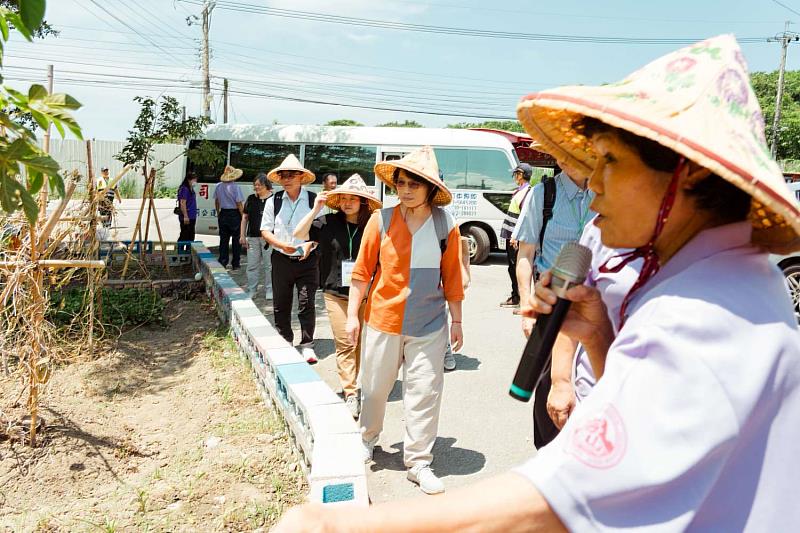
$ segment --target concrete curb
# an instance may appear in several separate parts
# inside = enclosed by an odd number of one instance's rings
[[[359,429],[342,400],[330,389],[292,346],[281,337],[248,296],[236,283],[212,253],[200,241],[191,244],[192,262],[204,280],[207,294],[214,300],[221,321],[229,325],[242,357],[250,362],[258,388],[266,404],[280,412],[292,437],[295,450],[302,460],[310,488],[309,501],[328,504],[349,504],[369,505],[365,464],[361,455],[361,438]]]

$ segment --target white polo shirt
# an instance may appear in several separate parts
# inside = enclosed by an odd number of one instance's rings
[[[295,238],[293,234],[300,221],[312,210],[313,206],[309,207],[309,198],[307,189],[303,186],[294,202],[289,198],[285,191],[282,191],[282,201],[279,213],[275,217],[274,208],[275,193],[266,201],[261,223],[260,229],[270,231],[280,240],[296,247],[307,241]],[[320,212],[316,218],[321,217],[324,213]],[[281,253],[285,253],[281,250],[275,249]]]
[[[769,263],[766,253],[749,245],[752,226],[744,222],[715,228],[702,232],[686,245],[646,284],[631,304],[631,314],[609,350],[605,373],[590,395],[576,409],[557,438],[517,471],[536,486],[570,531],[795,531],[800,523],[800,335],[781,273]]]

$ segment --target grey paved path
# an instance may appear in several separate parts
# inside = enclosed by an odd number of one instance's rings
[[[464,310],[465,346],[456,357],[458,369],[445,375],[445,386],[438,438],[434,451],[433,470],[441,477],[447,487],[456,487],[480,478],[505,471],[520,463],[533,454],[531,431],[531,405],[518,402],[508,397],[507,390],[523,346],[518,319],[510,309],[500,308],[498,304],[508,296],[509,286],[504,255],[495,255],[485,264],[472,267],[473,283],[468,290]],[[383,433],[376,448],[368,479],[371,498],[377,502],[421,494],[417,488],[406,480],[402,459],[403,417],[400,380],[390,396]],[[321,296],[319,292],[316,301],[317,315],[316,348],[320,361],[315,368],[334,391],[340,391],[335,365],[333,338]],[[165,239],[176,239],[178,232],[177,218],[171,213],[174,201],[160,199],[157,203]],[[139,203],[126,199],[118,221],[119,238],[124,238],[131,233]],[[270,321],[272,317],[271,304],[263,299],[263,291],[255,300]],[[245,284],[245,257],[240,270],[232,273],[241,286]],[[197,236],[210,246],[216,246],[219,240],[215,237]],[[295,338],[299,340],[299,324],[294,320]]]

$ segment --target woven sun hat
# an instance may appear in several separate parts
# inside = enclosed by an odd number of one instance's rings
[[[372,194],[363,179],[356,173],[351,176],[343,183],[327,193],[327,197],[326,206],[334,210],[340,210],[341,195],[352,195],[361,197],[366,199],[369,211],[371,212],[382,207],[382,202]]]
[[[440,206],[449,205],[452,201],[452,195],[440,177],[438,165],[433,148],[429,146],[424,146],[405,155],[402,159],[382,162],[375,165],[375,173],[377,177],[392,189],[396,190],[393,176],[395,169],[403,169],[416,175],[428,181],[438,189],[433,199],[433,205]]]
[[[243,172],[241,169],[238,169],[228,164],[224,169],[223,173],[220,178],[220,182],[229,182],[234,181],[238,179],[242,176]]]
[[[575,123],[586,116],[657,142],[720,176],[752,196],[750,217],[753,227],[752,243],[775,253],[788,253],[800,249],[800,210],[766,144],[763,114],[750,84],[746,63],[733,35],[722,35],[689,46],[657,59],[619,82],[602,86],[567,86],[531,94],[523,98],[517,107],[518,117],[527,132],[542,145],[543,150],[585,172],[591,172],[597,162],[589,140],[575,128]]]
[[[315,180],[315,174],[309,170],[304,168],[294,154],[289,154],[279,166],[271,170],[267,175],[268,179],[274,183],[280,184],[280,179],[278,173],[282,171],[293,171],[302,172],[303,174],[301,185],[312,184]]]

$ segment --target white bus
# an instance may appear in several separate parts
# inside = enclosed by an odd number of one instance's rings
[[[252,192],[252,181],[259,172],[266,172],[275,167],[290,153],[294,153],[305,166],[316,174],[317,182],[310,189],[320,189],[323,175],[329,172],[336,173],[340,183],[354,173],[360,174],[387,206],[397,204],[396,196],[375,177],[373,167],[378,161],[398,159],[415,148],[424,145],[433,145],[445,182],[453,193],[454,201],[449,208],[458,221],[462,234],[469,238],[471,260],[475,263],[483,262],[492,250],[505,250],[505,243],[498,235],[515,185],[511,173],[518,163],[514,148],[507,138],[494,133],[459,129],[403,128],[381,127],[339,127],[296,125],[214,125],[207,128],[203,138],[213,143],[227,155],[226,161],[212,167],[200,167],[188,161],[186,171],[194,171],[199,179],[197,232],[201,234],[216,234],[218,227],[212,194],[226,163],[245,171],[238,182],[246,196]],[[190,140],[190,148],[195,147],[202,139]]]

